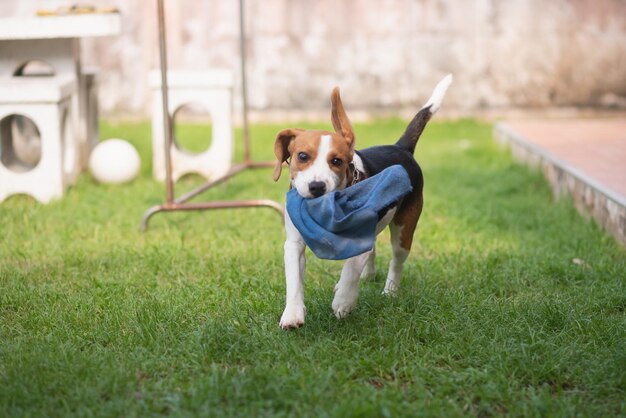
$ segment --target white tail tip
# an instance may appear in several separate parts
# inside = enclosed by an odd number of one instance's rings
[[[432,115],[437,112],[441,105],[446,92],[453,80],[452,74],[448,74],[437,84],[430,98],[423,108],[430,106],[430,111]]]

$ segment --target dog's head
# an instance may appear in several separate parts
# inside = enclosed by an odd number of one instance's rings
[[[280,177],[283,162],[288,162],[292,187],[304,198],[318,197],[326,193],[346,187],[350,170],[349,166],[354,154],[355,136],[350,122],[347,116],[339,95],[339,90],[336,86],[331,93],[331,119],[335,132],[319,130],[308,130],[293,128],[282,130],[277,134],[274,149],[277,160],[274,171],[273,177],[276,182]]]

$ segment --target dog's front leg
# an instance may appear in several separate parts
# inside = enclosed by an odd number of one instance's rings
[[[305,245],[304,241],[292,222],[287,212],[285,212],[285,216],[286,240],[284,246],[284,257],[286,281],[286,305],[280,321],[280,326],[284,329],[291,329],[298,328],[304,324],[305,311],[304,298],[304,277],[306,269],[305,249]]]
[[[333,310],[337,318],[341,319],[347,316],[354,308],[358,299],[359,287],[359,278],[373,250],[364,253],[347,260],[343,267],[340,279],[335,288],[335,295],[332,304]]]

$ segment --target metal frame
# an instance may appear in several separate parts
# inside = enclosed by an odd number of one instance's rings
[[[244,161],[232,167],[227,174],[217,179],[210,181],[187,193],[178,198],[174,198],[174,182],[172,176],[171,154],[172,140],[172,126],[168,102],[167,65],[166,37],[163,0],[157,0],[158,11],[159,42],[163,115],[163,125],[165,137],[166,202],[149,208],[144,214],[140,226],[141,231],[145,231],[152,216],[160,212],[189,211],[260,207],[268,207],[276,210],[284,218],[283,206],[276,201],[265,199],[233,201],[213,201],[193,203],[188,203],[189,200],[212,187],[229,179],[247,169],[263,168],[272,167],[274,162],[255,162],[251,160],[248,118],[247,90],[245,60],[245,37],[244,0],[239,0],[240,12],[240,56],[242,85]]]

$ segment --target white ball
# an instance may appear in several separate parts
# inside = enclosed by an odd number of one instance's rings
[[[140,158],[136,149],[127,141],[120,139],[110,139],[98,143],[91,153],[89,160],[89,167],[93,176],[97,181],[102,183],[117,184],[124,183],[132,180],[138,175],[140,167]]]

